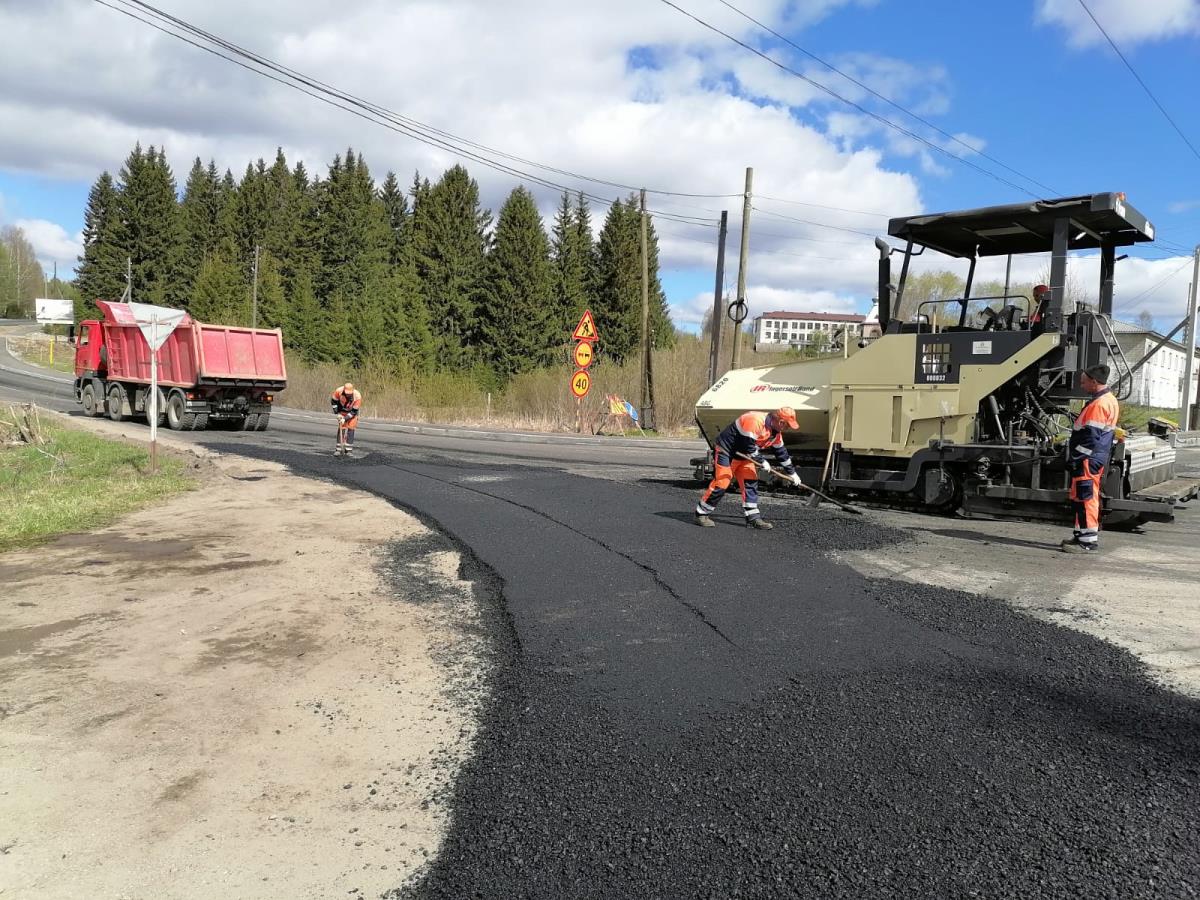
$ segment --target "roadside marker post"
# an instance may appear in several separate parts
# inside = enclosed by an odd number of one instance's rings
[[[149,305],[130,303],[136,323],[146,342],[150,352],[150,382],[148,402],[148,417],[151,434],[151,474],[157,474],[157,458],[158,382],[158,351],[187,314],[183,311]]]

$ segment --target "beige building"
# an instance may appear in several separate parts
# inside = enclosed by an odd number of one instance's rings
[[[866,317],[860,314],[845,314],[837,313],[776,311],[764,313],[754,319],[754,339],[757,350],[802,348],[815,343],[829,346],[833,344],[837,335],[847,330],[851,340],[856,340],[861,334]]]

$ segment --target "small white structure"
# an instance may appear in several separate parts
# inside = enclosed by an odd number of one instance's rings
[[[1184,344],[1170,340],[1133,375],[1132,390],[1127,401],[1138,405],[1177,409],[1182,401],[1183,374],[1186,360]],[[1163,339],[1161,335],[1135,324],[1113,321],[1114,333],[1130,366],[1135,365]],[[1197,397],[1195,385],[1200,372],[1200,366],[1194,366],[1192,397]]]
[[[840,313],[775,311],[764,313],[754,319],[754,341],[759,347],[776,345],[782,349],[788,347],[800,348],[816,342],[827,346],[833,343],[834,335],[846,330],[849,339],[856,340],[861,334],[866,317],[860,314],[844,314]],[[815,337],[824,334],[823,340]]]

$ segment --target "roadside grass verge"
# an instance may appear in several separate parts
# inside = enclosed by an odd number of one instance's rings
[[[1178,408],[1173,409],[1143,406],[1132,404],[1121,404],[1119,426],[1130,430],[1145,431],[1150,418],[1155,417],[1177,423],[1180,417]]]
[[[74,374],[74,347],[64,339],[59,341],[54,349],[54,359],[51,365],[50,356],[51,341],[47,339],[8,337],[7,341],[10,351],[25,362],[63,373]]]
[[[184,473],[184,463],[160,453],[158,475],[149,475],[149,451],[43,421],[43,435],[47,442],[40,447],[24,444],[0,447],[0,551],[35,543],[60,534],[83,531],[109,524],[124,514],[192,487],[195,482]],[[9,410],[0,410],[0,425],[13,422],[13,415]]]

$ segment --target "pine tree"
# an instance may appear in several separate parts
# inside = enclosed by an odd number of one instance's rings
[[[94,301],[98,299],[116,300],[122,295],[125,285],[125,251],[119,244],[119,217],[117,187],[108,172],[103,172],[90,190],[84,214],[83,253],[80,257],[76,278],[81,300],[76,310],[77,321],[100,316]]]
[[[144,153],[138,144],[127,159],[121,173],[116,205],[119,215],[115,243],[130,257],[132,268],[132,300],[180,307],[187,301],[189,286],[180,275],[184,246],[184,235],[175,182],[164,153],[152,146]]]
[[[649,277],[649,301],[651,346],[657,349],[673,348],[677,341],[677,334],[670,317],[669,307],[661,282],[659,270],[659,251],[657,237],[652,217],[647,216],[648,273]],[[638,224],[640,230],[640,220]]]
[[[194,284],[202,264],[229,236],[226,226],[227,220],[225,208],[226,198],[214,162],[210,161],[206,168],[198,156],[194,161],[186,183],[181,207],[184,247],[180,269],[181,276],[189,286]]]
[[[188,304],[189,312],[200,321],[232,325],[249,325],[248,300],[248,286],[239,263],[232,258],[233,246],[227,242],[224,247],[213,253],[202,262]]]
[[[291,288],[289,307],[289,330],[285,331],[285,346],[296,351],[306,360],[312,362],[329,359],[324,314],[315,295],[311,275],[306,268],[297,273]]]
[[[413,251],[427,306],[432,316],[440,367],[454,371],[468,368],[479,360],[477,310],[485,272],[491,214],[480,206],[478,185],[461,165],[456,165],[444,173],[437,183],[427,190],[418,186],[413,219]]]
[[[394,267],[399,265],[405,254],[405,246],[410,215],[407,199],[396,178],[394,172],[389,171],[379,191],[379,199],[382,204],[391,234],[391,240],[389,246],[389,262]]]
[[[600,235],[598,252],[597,293],[592,307],[601,340],[601,348],[605,355],[618,361],[636,358],[640,341],[641,285],[639,214],[635,200],[631,198],[628,204],[618,200],[610,208]]]
[[[269,328],[279,328],[287,332],[292,325],[290,311],[287,304],[279,262],[269,251],[260,251],[259,257],[257,295],[258,327]],[[253,297],[253,284],[251,290]]]
[[[482,303],[479,310],[480,330],[487,345],[488,359],[497,374],[503,378],[549,364],[563,338],[552,300],[554,291],[553,272],[549,257],[549,244],[533,197],[524,187],[518,187],[509,196],[500,212],[492,249],[487,259],[487,272]]]
[[[584,286],[585,300],[584,307],[589,307],[594,303],[598,292],[598,250],[592,230],[591,214],[585,195],[580,191],[577,195],[574,219],[575,240],[583,271],[582,281]],[[573,328],[576,322],[570,322]]]
[[[580,251],[575,210],[568,192],[564,192],[555,220],[551,242],[554,285],[553,300],[555,326],[568,334],[588,303],[586,279],[585,261]]]

